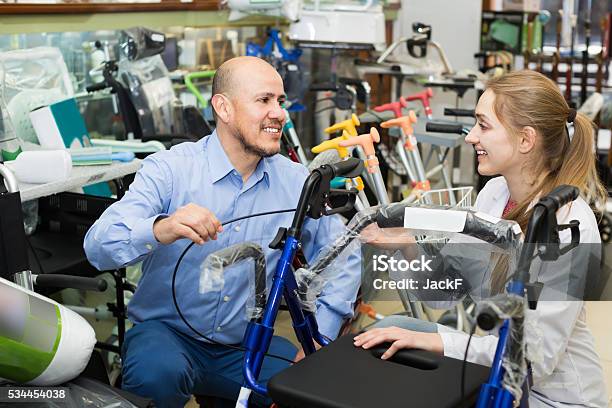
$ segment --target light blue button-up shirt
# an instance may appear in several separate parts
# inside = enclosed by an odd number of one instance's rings
[[[153,222],[160,216],[174,213],[179,207],[192,203],[210,209],[222,223],[241,216],[262,212],[295,208],[308,172],[306,168],[278,154],[261,160],[253,173],[245,183],[229,161],[217,135],[213,134],[195,143],[184,143],[146,158],[124,197],[107,209],[85,236],[84,246],[89,262],[100,270],[110,270],[142,261],[142,277],[128,307],[128,317],[135,323],[151,320],[160,320],[189,335],[195,335],[180,319],[173,304],[171,288],[172,274],[179,256],[191,241],[184,238],[166,246],[157,242],[153,233]],[[176,295],[182,312],[191,325],[207,336],[221,342],[235,344],[241,342],[248,320],[245,305],[252,292],[249,286],[249,276],[252,272],[252,262],[245,262],[224,269],[224,286],[220,291],[199,293],[201,266],[208,255],[217,250],[246,241],[257,242],[266,252],[268,292],[281,250],[269,250],[268,246],[280,227],[290,227],[294,212],[250,218],[226,225],[216,240],[193,246],[182,261],[176,280]],[[317,302],[317,319],[321,333],[335,339],[343,319],[353,316],[353,305],[360,282],[360,267],[357,257],[351,257],[349,262],[324,288]],[[335,215],[316,220],[306,219],[302,235],[303,250],[309,262],[346,229]]]

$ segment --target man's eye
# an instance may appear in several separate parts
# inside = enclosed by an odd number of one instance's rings
[[[265,103],[266,103],[270,100],[269,99],[268,97],[263,97],[265,98],[260,98],[259,101]]]

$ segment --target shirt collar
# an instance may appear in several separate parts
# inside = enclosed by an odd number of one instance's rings
[[[222,179],[234,169],[221,144],[216,131],[216,129],[208,138],[207,149],[208,147],[208,154],[207,154],[209,165],[209,172],[211,177],[211,181],[214,183]]]
[[[258,182],[263,178],[264,182],[265,182],[267,187],[269,187],[269,183],[270,163],[271,158],[262,158],[258,164],[252,176]]]
[[[212,134],[208,137],[208,141],[207,145],[208,151],[207,155],[209,164],[209,170],[212,182],[215,183],[225,177],[235,169],[222,146],[216,131],[215,129]],[[251,178],[257,183],[263,178],[265,181],[267,186],[269,187],[270,158],[262,158],[258,164]]]

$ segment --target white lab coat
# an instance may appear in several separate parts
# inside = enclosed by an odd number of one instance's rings
[[[586,324],[586,312],[583,301],[540,301],[535,311],[527,310],[526,337],[528,347],[541,351],[540,361],[532,361],[534,383],[529,398],[530,407],[608,407],[608,398],[604,381],[603,371],[594,344],[594,340]],[[559,211],[557,217],[559,225],[575,219],[580,220],[580,243],[600,243],[596,219],[590,208],[582,198],[578,198],[573,204]],[[502,176],[489,181],[478,196],[475,205],[478,210],[497,217],[501,216],[509,198],[508,186]],[[498,338],[493,335],[472,338],[468,355],[468,361],[491,366]],[[445,356],[463,360],[468,338],[467,334],[438,325],[444,346]],[[554,272],[555,262],[549,262],[542,266],[540,277]],[[571,235],[568,229],[559,233],[562,244],[570,242]]]

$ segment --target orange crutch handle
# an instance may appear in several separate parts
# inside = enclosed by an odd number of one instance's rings
[[[417,118],[414,111],[410,110],[408,115],[399,118],[391,119],[382,123],[381,122],[381,127],[386,128],[396,127],[400,127],[404,132],[407,136],[413,134],[413,129],[412,125],[417,122]]]
[[[380,141],[380,137],[379,133],[376,128],[372,127],[370,130],[370,133],[352,137],[346,140],[340,142],[339,145],[344,147],[353,146],[357,146],[357,145],[362,147],[367,157],[366,164],[368,168],[368,172],[372,173],[375,171],[379,164],[375,154],[374,143],[378,143]]]

